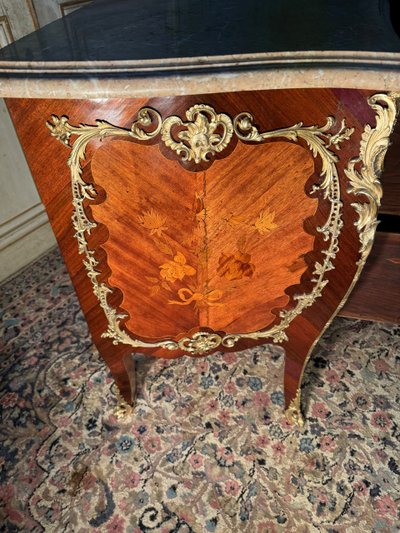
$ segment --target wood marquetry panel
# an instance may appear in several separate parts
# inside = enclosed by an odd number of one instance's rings
[[[228,333],[264,329],[277,317],[271,310],[282,308],[290,301],[284,289],[298,283],[307,266],[303,257],[313,249],[314,237],[303,230],[304,221],[315,214],[318,201],[306,195],[305,186],[314,171],[314,161],[309,151],[295,144],[279,142],[256,146],[239,143],[229,157],[217,161],[204,172],[189,172],[177,161],[166,159],[157,146],[144,147],[125,141],[112,141],[97,150],[92,158],[91,169],[94,183],[104,190],[105,200],[92,206],[93,219],[107,227],[109,236],[102,248],[107,252],[107,264],[111,271],[109,284],[123,292],[122,308],[130,314],[126,324],[130,331],[141,337],[175,337],[204,327]],[[286,206],[293,201],[294,209],[289,217]]]
[[[396,115],[394,98],[380,95],[368,100],[373,91],[330,89],[311,89],[231,93],[170,98],[97,100],[10,100],[6,101],[68,267],[94,339],[126,399],[130,398],[130,383],[122,360],[135,348],[159,357],[178,357],[185,354],[207,354],[222,350],[240,350],[266,342],[279,342],[285,350],[285,402],[294,418],[300,420],[300,388],[302,374],[312,349],[357,279],[372,244],[381,192],[376,178]],[[138,111],[143,107],[152,108],[156,123]],[[45,123],[53,115],[69,119],[53,119],[50,135]],[[200,328],[203,336],[195,337]]]

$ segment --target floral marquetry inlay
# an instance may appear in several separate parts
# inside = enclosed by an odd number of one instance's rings
[[[239,280],[246,276],[250,278],[253,276],[255,269],[255,265],[251,261],[251,255],[238,251],[234,254],[226,255],[222,253],[218,262],[219,264],[217,269],[218,275],[232,281],[235,280]]]
[[[261,234],[265,234],[271,231],[278,226],[274,223],[275,214],[264,210],[259,213],[259,214],[254,224],[255,229]]]
[[[313,248],[314,235],[304,233],[303,219],[314,215],[319,201],[304,194],[304,182],[312,175],[314,168],[313,159],[306,149],[291,144],[275,143],[261,147],[242,144],[236,148],[235,153],[246,158],[250,168],[255,160],[262,171],[242,173],[244,182],[241,194],[224,201],[231,188],[237,186],[225,164],[227,159],[218,160],[205,172],[195,173],[168,159],[154,146],[143,151],[140,146],[117,141],[98,149],[93,158],[91,168],[93,179],[101,187],[110,190],[107,201],[92,206],[93,219],[109,228],[109,239],[101,246],[107,254],[108,265],[112,272],[111,285],[120,288],[125,296],[121,306],[129,315],[126,326],[142,337],[150,338],[154,335],[172,336],[202,327],[212,330],[233,332],[237,329],[247,330],[247,325],[239,316],[251,316],[253,306],[258,307],[253,323],[258,329],[273,321],[272,306],[283,307],[290,300],[284,293],[287,284],[296,284],[307,267],[303,256]],[[296,194],[300,197],[298,209],[293,217],[288,218],[282,209],[281,181],[288,175],[285,165],[269,174],[262,170],[265,165],[289,156],[299,167],[293,175],[294,185],[287,188],[286,195]],[[122,271],[119,266],[121,254],[113,245],[124,231],[129,267]],[[274,226],[261,234],[254,225],[264,212],[274,213]],[[117,161],[124,155],[127,169],[141,160],[134,175],[116,172],[113,162],[113,153]],[[140,311],[142,305],[135,294],[148,299],[154,318],[150,325],[145,322],[145,314]],[[162,174],[142,172],[143,153],[158,167],[162,166]],[[285,258],[289,253],[299,260],[298,268],[286,273],[291,263]],[[301,240],[284,242],[283,236],[299,232],[304,236]],[[272,250],[283,249],[283,254],[272,262],[266,259]],[[233,227],[226,222],[233,212],[242,222]],[[148,212],[152,215],[151,224],[143,224],[142,215]],[[153,230],[161,224],[165,229],[159,235]],[[185,187],[185,193],[177,198],[174,192]],[[119,191],[123,191],[123,203],[117,201]],[[131,221],[125,229],[120,225],[127,220]],[[202,188],[204,180],[212,191]],[[281,274],[273,274],[276,265]],[[163,192],[155,192],[160,185]],[[125,281],[129,274],[129,286]]]
[[[320,298],[329,280],[327,273],[334,269],[343,223],[341,186],[337,166],[341,146],[349,140],[354,130],[343,122],[335,129],[332,116],[322,125],[304,125],[300,123],[278,130],[260,131],[252,114],[244,112],[233,118],[205,104],[197,104],[186,111],[186,121],[175,115],[163,118],[156,109],[142,108],[129,130],[99,120],[93,125],[71,126],[67,118],[53,116],[53,122],[48,124],[51,134],[72,150],[69,159],[74,209],[73,220],[75,233],[94,292],[107,318],[109,328],[103,334],[117,343],[124,343],[136,348],[163,348],[201,355],[221,347],[233,348],[241,339],[287,341],[286,331],[293,320]],[[360,156],[349,163],[346,170],[352,194],[362,196],[362,201],[352,204],[359,215],[357,226],[361,238],[362,263],[370,247],[381,191],[376,178],[395,115],[394,103],[390,96],[378,95],[369,101],[376,114],[376,127],[367,126],[362,139]],[[176,154],[179,160],[201,165],[226,149],[234,136],[240,141],[234,151],[248,161],[247,176],[249,191],[260,186],[256,200],[246,196],[246,185],[242,187],[244,197],[236,198],[229,206],[224,200],[224,191],[235,187],[235,181],[223,173],[224,160],[215,159],[209,185],[206,171],[186,170],[175,160],[167,160],[155,146],[138,146],[142,141],[157,140]],[[240,298],[245,294],[268,299],[273,287],[281,287],[273,299],[279,311],[270,327],[267,319],[256,330],[223,327],[223,317],[237,297],[238,309],[250,316],[252,308],[244,308]],[[298,246],[298,253],[286,266],[285,276],[300,289],[289,302],[284,283],[267,275],[268,263],[264,253],[274,254],[287,239],[289,248]],[[154,327],[154,333],[139,334],[133,317],[161,308],[164,301],[163,314],[166,323],[178,321],[175,331],[169,334]],[[109,228],[110,236],[102,246],[106,252],[111,272],[110,284],[100,276],[98,256],[89,245],[89,237],[101,222]],[[90,140],[112,137],[113,141],[96,150],[91,161],[94,183],[84,180],[82,163]],[[290,195],[297,185],[299,218],[289,227],[281,195]],[[326,220],[315,229],[314,236],[304,231],[303,222],[315,214],[319,201],[325,204]],[[324,243],[314,264],[307,267],[303,256],[313,249],[315,234],[321,234]],[[126,276],[131,276],[123,291],[124,297],[120,308],[114,308],[110,302],[111,287],[119,287]],[[132,178],[132,188],[113,168],[113,150],[126,165],[126,175]],[[298,175],[293,178],[285,170],[285,153],[290,153],[299,163]],[[315,170],[307,158],[318,161],[320,172],[306,196],[303,188]],[[129,204],[119,212],[113,204],[113,196],[122,192]],[[119,273],[116,249],[125,262],[132,261],[131,273]],[[116,244],[122,233],[117,227],[127,220],[131,222],[125,228],[126,251]],[[103,202],[96,202],[96,183],[109,194]],[[301,288],[300,278],[308,267],[310,280],[307,291]],[[277,159],[282,162],[270,177],[266,169]],[[157,157],[161,176],[153,176],[151,164]],[[106,224],[108,220],[115,222],[115,231]],[[136,255],[129,254],[127,249],[136,249]],[[103,174],[113,177],[103,182]],[[251,164],[257,169],[251,177]],[[278,184],[288,178],[287,186]],[[190,334],[184,333],[197,329],[201,331]],[[89,204],[93,217],[87,214]],[[124,139],[135,140],[125,144]]]
[[[160,266],[160,276],[166,280],[172,282],[178,280],[182,280],[186,276],[192,276],[196,274],[196,269],[186,263],[186,258],[180,251],[174,256],[173,260],[169,260],[164,263]]]
[[[138,220],[140,224],[147,229],[150,233],[150,235],[155,235],[161,237],[164,231],[169,228],[165,226],[166,218],[159,214],[153,209],[143,212],[143,214],[138,216]]]

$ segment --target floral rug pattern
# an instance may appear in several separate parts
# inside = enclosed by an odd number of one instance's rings
[[[119,421],[113,414],[117,403],[113,382],[90,339],[87,327],[58,251],[53,251],[19,276],[0,287],[1,340],[1,370],[0,398],[1,420],[0,465],[0,531],[143,533],[315,533],[395,532],[400,530],[400,379],[400,326],[337,318],[318,345],[307,370],[303,391],[303,409],[308,420],[302,432],[290,427],[283,415],[282,375],[284,358],[280,347],[267,346],[239,353],[219,354],[200,359],[139,360],[138,399],[133,414]]]

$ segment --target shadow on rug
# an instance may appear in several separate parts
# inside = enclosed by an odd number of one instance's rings
[[[1,372],[0,524],[0,531],[101,532],[210,533],[394,532],[399,530],[400,475],[399,388],[400,328],[393,325],[336,319],[316,349],[305,378],[303,407],[308,420],[302,433],[290,427],[284,419],[282,386],[283,358],[280,348],[267,346],[235,354],[219,354],[200,359],[159,360],[149,366],[141,364],[145,379],[138,380],[138,402],[133,414],[121,421],[114,418],[116,399],[111,378],[89,338],[87,328],[58,251],[54,251],[1,288],[2,339]]]

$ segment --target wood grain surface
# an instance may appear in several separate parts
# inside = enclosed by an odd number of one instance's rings
[[[157,146],[144,147],[127,141],[114,141],[98,149],[92,158],[91,169],[94,183],[106,191],[105,200],[91,207],[94,219],[108,228],[109,237],[102,247],[106,253],[108,266],[111,270],[110,285],[119,288],[124,295],[121,307],[130,315],[125,326],[136,336],[144,338],[181,337],[204,328],[231,333],[252,331],[266,328],[276,317],[271,310],[284,308],[290,300],[284,291],[289,286],[298,284],[307,266],[303,257],[313,249],[314,236],[306,233],[303,227],[304,221],[315,214],[318,202],[305,194],[305,185],[314,171],[314,162],[310,152],[296,144],[281,142],[252,146],[239,143],[229,157],[217,161],[203,172],[191,172],[184,169],[179,162],[165,159]],[[295,197],[295,208],[289,217],[286,208]]]
[[[202,286],[217,290],[217,282],[244,282],[234,306],[234,290],[224,309],[214,306],[196,306],[149,305],[147,316],[142,316],[140,330],[144,335],[166,335],[172,326],[176,334],[205,322],[214,328],[232,331],[244,326],[247,330],[262,326],[261,316],[267,317],[263,326],[279,323],[278,308],[293,309],[297,295],[311,290],[313,265],[322,259],[324,246],[323,235],[316,230],[328,218],[329,206],[320,193],[316,195],[318,205],[306,195],[314,161],[315,173],[311,180],[317,182],[321,164],[311,158],[306,143],[273,142],[257,147],[247,143],[233,142],[226,154],[218,154],[211,164],[197,169],[177,162],[178,155],[159,147],[158,139],[146,146],[107,139],[99,150],[100,141],[93,141],[87,150],[84,173],[85,178],[99,184],[99,193],[108,195],[106,200],[93,206],[93,217],[102,222],[91,244],[100,251],[103,247],[103,277],[114,289],[110,301],[117,310],[129,308],[129,328],[136,332],[139,323],[135,308],[137,300],[148,298],[150,278],[159,280],[163,264],[178,258],[187,278],[193,277]],[[311,347],[335,312],[355,275],[360,245],[355,225],[356,215],[351,203],[356,199],[347,192],[347,180],[342,171],[349,159],[358,156],[360,139],[365,124],[375,125],[374,114],[366,102],[372,91],[307,89],[251,92],[144,100],[26,100],[8,99],[7,104],[76,289],[94,341],[126,399],[130,399],[129,382],[122,357],[131,351],[130,346],[116,345],[101,335],[107,328],[106,319],[94,295],[79,255],[70,220],[72,209],[69,170],[66,163],[70,151],[50,136],[45,124],[52,114],[68,116],[71,124],[94,124],[97,118],[122,127],[129,127],[141,106],[155,107],[164,117],[174,114],[184,118],[186,109],[197,103],[205,103],[233,117],[244,110],[252,113],[261,132],[287,127],[302,121],[306,125],[324,125],[328,116],[335,116],[338,125],[344,119],[355,130],[351,138],[337,153],[344,226],[340,236],[334,269],[325,276],[328,282],[319,298],[294,319],[287,330],[288,340],[282,344],[286,352],[285,375],[284,381],[286,405],[293,399],[299,386],[303,367]],[[191,251],[184,242],[194,225],[194,216],[202,211],[201,182],[207,182],[208,227],[213,228],[207,274],[201,272],[198,250]],[[272,232],[248,249],[236,250],[234,246],[248,230],[232,228],[218,232],[221,221],[233,215],[236,222],[254,225],[262,209],[273,209],[277,223],[274,242]],[[168,241],[174,255],[164,257],[150,237],[149,220],[144,214],[160,208],[162,230],[177,246]],[[173,357],[184,355],[180,350],[172,352],[160,349],[151,351],[154,356]],[[242,340],[232,349],[241,350],[261,342]],[[257,292],[261,286],[269,288],[264,295]],[[153,316],[157,316],[157,328],[150,325]],[[202,242],[204,235],[199,231],[197,242]],[[124,267],[131,264],[136,266],[127,272]],[[256,294],[250,294],[253,280]],[[242,280],[229,279],[238,276],[240,271]],[[267,279],[270,272],[278,278]],[[137,170],[131,173],[130,164]],[[124,194],[123,184],[128,184]]]
[[[380,213],[400,216],[400,122],[398,122],[391,136],[391,142],[386,155],[382,177],[382,183],[384,192],[380,209]],[[397,231],[400,231],[400,217],[397,225]]]
[[[378,232],[375,239],[374,245],[361,277],[345,306],[340,312],[341,316],[400,324],[400,233]]]

